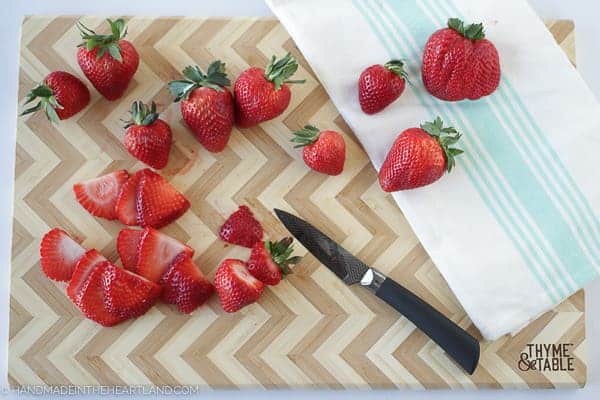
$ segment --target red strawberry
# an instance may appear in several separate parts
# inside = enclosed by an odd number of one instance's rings
[[[226,259],[219,266],[214,279],[214,284],[222,306],[225,311],[230,313],[235,312],[247,305],[256,302],[259,298],[263,290],[264,286],[262,282],[251,275],[248,271],[244,262],[236,259]]]
[[[172,133],[169,125],[164,121],[158,118],[156,111],[156,105],[153,101],[149,108],[140,101],[133,102],[131,112],[132,116],[132,120],[127,122],[124,140],[124,144],[129,153],[139,160],[156,169],[161,169],[165,167],[168,162],[172,139]]]
[[[307,125],[302,129],[295,132],[295,137],[291,140],[297,144],[295,148],[303,147],[303,159],[307,166],[315,171],[334,176],[342,173],[345,160],[345,142],[342,136],[338,132],[327,130],[320,132],[319,129],[311,125]]]
[[[141,240],[142,235],[144,231],[133,229],[122,229],[119,233],[117,239],[117,250],[122,262],[124,268],[135,273],[137,271],[138,255],[138,246]]]
[[[191,256],[194,254],[194,250],[188,246],[179,242],[175,239],[152,228],[148,228],[144,230],[138,246],[138,264],[136,270],[138,274],[154,282],[159,282],[161,278],[177,255],[183,252]]]
[[[148,227],[159,228],[169,224],[174,221],[186,212],[190,206],[189,201],[168,182],[160,175],[149,169],[143,169],[141,174],[137,189],[136,204],[138,224],[143,227]]]
[[[43,110],[50,121],[55,122],[69,118],[85,108],[90,103],[90,94],[88,89],[83,82],[73,75],[67,72],[61,71],[55,71],[47,75],[41,84],[37,86],[28,93],[25,104],[27,104],[39,98],[39,102],[34,106],[23,111],[21,115],[29,114],[39,110]]]
[[[74,184],[73,188],[77,201],[91,214],[95,216],[113,220],[117,218],[115,207],[119,193],[123,184],[127,181],[129,176],[127,171],[123,170],[119,170],[103,176],[86,181]]]
[[[175,102],[181,101],[181,113],[184,120],[194,133],[198,141],[208,150],[212,152],[219,152],[224,149],[230,137],[234,121],[234,108],[232,95],[225,87],[231,84],[225,72],[225,64],[217,60],[210,64],[205,75],[198,66],[188,66],[183,70],[184,80],[177,80],[169,82],[169,90],[175,97]]]
[[[162,300],[169,304],[175,304],[181,313],[190,313],[208,300],[214,291],[214,287],[206,278],[194,263],[190,255],[186,253],[180,253],[173,261],[169,270],[163,277],[162,282],[163,287]]]
[[[134,318],[144,314],[156,303],[160,296],[161,292],[161,286],[129,271],[118,267],[112,264],[107,264],[102,273],[102,283],[104,298],[104,305],[109,312],[120,317],[129,318]]]
[[[499,85],[500,79],[500,66],[498,53],[494,45],[485,38],[483,24],[473,24],[465,26],[462,20],[452,17],[448,22],[448,28],[440,29],[432,34],[425,45],[422,64],[422,77],[425,88],[434,96],[442,100],[455,101],[466,99],[475,100],[493,93]]]
[[[142,175],[142,169],[133,174],[122,186],[115,205],[115,212],[120,222],[126,225],[137,225],[138,221],[137,212],[137,206],[136,201],[139,181]]]
[[[234,95],[236,110],[236,122],[239,127],[246,128],[274,118],[283,113],[290,103],[291,93],[287,84],[294,83],[303,83],[305,80],[288,80],[298,69],[298,62],[289,52],[282,59],[278,60],[273,56],[265,71],[261,68],[254,67],[246,70],[239,76],[234,85]]]
[[[76,265],[74,272],[67,288],[67,295],[75,305],[79,306],[81,298],[83,292],[82,289],[87,281],[89,276],[96,266],[108,260],[100,254],[96,249],[91,249],[86,252],[79,260]]]
[[[77,62],[86,76],[97,90],[108,100],[115,100],[121,98],[129,85],[139,65],[139,56],[133,45],[128,41],[123,39],[127,32],[125,28],[125,22],[122,18],[115,21],[108,19],[111,30],[111,35],[100,35],[80,23],[78,24],[83,41],[79,46],[77,54]]]
[[[268,241],[262,242],[257,242],[254,246],[247,264],[248,271],[256,278],[268,285],[277,285],[281,280],[283,275],[290,274],[289,264],[296,264],[300,261],[301,257],[290,257],[293,251],[292,238],[286,237],[280,241],[272,242]]]
[[[263,233],[263,229],[260,223],[255,219],[251,210],[247,206],[242,205],[232,214],[229,217],[220,228],[219,236],[224,241],[234,244],[250,248],[252,248],[254,244],[262,239]]]
[[[359,94],[359,100],[362,110],[368,114],[374,114],[381,111],[399,97],[405,89],[405,83],[407,75],[403,68],[403,62],[399,60],[392,60],[383,65],[377,64],[365,69],[360,75],[358,84]]]
[[[45,234],[42,239],[40,247],[41,265],[43,271],[48,278],[59,281],[67,281],[71,279],[78,260],[84,254],[86,250],[76,242],[67,234],[62,230],[58,228],[54,228]]]
[[[427,122],[421,125],[421,128],[411,128],[404,131],[399,135],[393,144],[379,172],[379,183],[383,190],[387,192],[417,188],[431,183],[439,179],[445,171],[450,172],[455,164],[454,157],[462,153],[460,149],[449,147],[458,141],[461,135],[452,127],[444,128],[442,120],[438,116],[434,122]]]

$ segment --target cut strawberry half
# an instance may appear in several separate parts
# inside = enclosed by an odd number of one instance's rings
[[[126,170],[120,170],[103,176],[86,181],[74,184],[73,188],[77,201],[91,214],[95,216],[112,220],[116,219],[115,205],[122,186],[128,179],[129,176]]]
[[[67,295],[77,307],[79,305],[83,287],[94,268],[101,263],[108,260],[95,249],[91,249],[86,252],[79,260],[76,265],[74,272],[67,288]]]
[[[143,227],[148,227],[159,228],[169,224],[181,216],[189,209],[190,205],[189,201],[168,182],[160,175],[149,169],[143,169],[141,173],[136,200],[138,224]]]
[[[102,274],[102,284],[104,292],[104,304],[109,312],[120,317],[129,318],[134,318],[145,314],[156,302],[160,296],[161,292],[161,286],[142,277],[124,269],[109,264],[104,267]]]
[[[154,282],[159,282],[161,278],[177,255],[183,252],[193,256],[194,250],[190,247],[180,242],[175,239],[152,228],[146,228],[143,233],[138,248],[138,258],[137,273],[142,276]]]
[[[138,223],[136,203],[137,191],[140,178],[143,170],[140,170],[133,174],[123,185],[119,193],[115,207],[115,212],[120,222],[126,225],[137,225]]]
[[[128,270],[133,272],[137,272],[138,251],[138,247],[144,230],[128,229],[122,229],[119,233],[117,239],[117,250],[122,262],[123,267]]]
[[[69,235],[59,228],[54,228],[45,234],[40,245],[41,266],[43,271],[48,278],[59,281],[66,281],[70,280],[78,260],[86,251],[83,247],[73,240]]]
[[[222,240],[230,243],[250,248],[254,247],[254,244],[262,239],[263,233],[263,229],[260,223],[255,219],[251,210],[247,206],[242,205],[233,213],[229,217],[224,223],[220,229],[219,235]]]
[[[188,253],[182,252],[173,261],[168,271],[163,277],[161,281],[163,287],[162,298],[165,303],[176,305],[180,312],[185,313],[190,313],[206,302],[214,292],[214,287],[206,278],[194,263],[191,257]]]
[[[258,300],[264,288],[264,284],[253,276],[248,271],[244,262],[236,259],[226,259],[220,265],[215,275],[214,284],[221,303],[222,308],[227,312],[235,312],[248,305]]]

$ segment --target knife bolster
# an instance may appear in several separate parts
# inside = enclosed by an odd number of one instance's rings
[[[386,278],[382,273],[377,270],[373,268],[369,268],[366,272],[361,279],[360,284],[364,287],[371,291],[371,292],[376,293]]]

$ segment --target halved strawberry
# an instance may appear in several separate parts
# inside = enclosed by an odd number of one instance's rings
[[[127,229],[127,228],[120,231],[117,238],[117,250],[122,262],[124,268],[133,272],[137,271],[138,250],[138,246],[142,236],[143,232],[142,230],[132,229]]]
[[[252,248],[254,244],[262,239],[263,233],[263,229],[260,223],[255,219],[251,210],[247,206],[242,205],[233,213],[229,216],[220,229],[219,235],[222,240],[230,243],[250,248]]]
[[[249,272],[255,277],[260,280],[265,284],[270,285],[276,285],[281,281],[282,276],[290,273],[289,265],[298,263],[302,257],[291,257],[293,250],[292,242],[293,240],[290,236],[279,241],[273,242],[269,241],[261,242],[257,242],[254,246],[247,264]]]
[[[189,201],[168,182],[160,175],[149,169],[142,170],[137,193],[136,204],[137,208],[138,224],[143,227],[148,227],[159,228],[169,224],[178,218],[186,212],[190,206]]]
[[[243,261],[235,259],[226,259],[220,265],[215,275],[214,284],[223,309],[229,313],[237,311],[245,306],[255,302],[259,299],[264,287],[263,283],[251,275],[247,269],[246,265]]]
[[[54,228],[45,234],[40,245],[41,266],[43,271],[48,278],[59,281],[66,281],[70,280],[78,260],[84,254],[86,250],[76,242],[66,233],[62,230],[58,228]]]
[[[109,312],[118,316],[126,318],[134,318],[145,314],[156,302],[160,296],[161,292],[161,286],[129,271],[123,269],[111,264],[105,266],[102,275],[102,284],[104,292],[104,304]]]
[[[197,308],[208,300],[214,291],[214,287],[206,278],[195,264],[189,254],[182,252],[173,261],[167,273],[165,273],[161,281],[163,287],[162,298],[165,303],[176,305],[181,313],[191,313]]]
[[[140,170],[133,174],[122,186],[115,205],[115,212],[119,221],[126,225],[136,225],[138,224],[136,200],[139,181],[143,170]]]
[[[95,249],[91,249],[86,252],[79,260],[77,263],[71,279],[67,288],[67,295],[75,305],[79,306],[81,298],[82,289],[94,268],[101,263],[108,260]]]
[[[192,248],[180,242],[175,239],[152,228],[146,228],[143,233],[138,248],[138,256],[137,273],[142,276],[154,282],[159,282],[161,278],[177,255],[184,252],[192,256],[194,252]]]
[[[86,181],[74,184],[73,189],[78,202],[92,215],[112,220],[116,219],[115,205],[122,186],[128,179],[129,175],[126,170],[119,170],[103,176]]]

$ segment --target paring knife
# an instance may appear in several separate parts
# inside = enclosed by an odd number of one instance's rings
[[[359,283],[398,311],[433,340],[469,374],[473,373],[478,363],[480,352],[479,342],[472,336],[438,311],[413,293],[375,269],[368,266],[309,223],[293,215],[275,208],[275,213],[288,230],[302,243],[307,250],[348,285]]]

